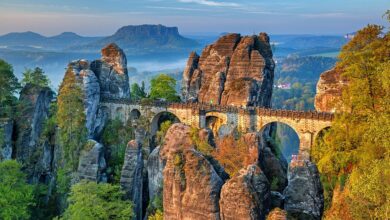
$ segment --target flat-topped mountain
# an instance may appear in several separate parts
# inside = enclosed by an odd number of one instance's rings
[[[112,43],[116,43],[117,45],[125,50],[139,50],[147,52],[148,51],[158,51],[162,50],[167,51],[174,51],[188,48],[192,49],[198,46],[198,43],[194,40],[186,38],[180,35],[177,27],[168,27],[161,25],[129,25],[121,28],[114,34],[92,43],[87,45],[81,48],[84,49],[96,50],[106,45]]]
[[[152,52],[188,52],[196,48],[199,44],[197,41],[186,38],[180,35],[177,27],[168,27],[161,25],[131,25],[129,26],[125,26],[116,31],[113,35],[105,37],[84,37],[72,32],[64,32],[55,36],[47,37],[37,33],[31,32],[11,33],[1,36],[0,37],[0,47],[8,49],[27,50],[48,50],[54,51],[63,50],[73,52],[99,52],[101,48],[111,43],[115,43],[126,51],[136,52],[142,54],[146,54]]]

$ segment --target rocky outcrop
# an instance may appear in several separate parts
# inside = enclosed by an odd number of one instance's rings
[[[104,156],[104,146],[101,144],[93,140],[88,140],[84,148],[81,152],[79,159],[79,163],[77,172],[80,179],[84,179],[96,182],[107,182],[107,177],[105,172],[107,167],[106,162]]]
[[[221,193],[220,206],[220,215],[222,220],[246,220],[250,219],[255,220],[260,219],[264,219],[269,210],[270,204],[270,186],[266,177],[257,165],[249,165],[247,169],[242,169],[239,174],[231,179],[225,184],[223,185]]]
[[[189,102],[193,102],[197,100],[197,96],[201,85],[201,73],[199,69],[198,71],[199,56],[196,52],[192,52],[190,55],[189,59],[188,59],[186,67],[183,73],[182,86],[182,96]]]
[[[0,161],[4,160],[8,160],[11,159],[12,155],[12,142],[13,130],[13,126],[14,124],[12,120],[0,120]]]
[[[165,165],[165,161],[160,157],[160,147],[156,147],[151,153],[149,156],[148,160],[147,165],[149,196],[149,200],[151,201],[157,196],[161,194],[162,194],[163,178],[163,170]]]
[[[167,160],[163,173],[164,178],[163,185],[163,193],[164,219],[206,219],[219,219],[219,206],[218,204],[220,192],[223,182],[209,161],[200,153],[194,149],[194,144],[191,139],[190,134],[190,127],[180,124],[174,124],[168,131],[165,139],[165,143],[160,151],[160,155]]]
[[[130,99],[129,79],[127,69],[127,61],[124,52],[116,44],[110,44],[102,49],[102,57],[100,60],[96,60],[91,63],[85,60],[79,60],[71,62],[68,67],[77,77],[82,83],[85,97],[84,100],[86,119],[86,125],[88,132],[88,138],[98,140],[100,140],[101,135],[108,118],[108,110],[99,107],[100,101],[102,99]]]
[[[269,107],[272,93],[273,80],[274,74],[274,62],[272,58],[272,52],[269,41],[269,37],[265,33],[261,33],[257,36],[247,36],[243,37],[238,34],[230,34],[222,37],[213,44],[206,47],[203,51],[200,57],[194,53],[191,54],[183,75],[183,97],[184,101],[195,101],[207,103],[244,106],[251,105]]]
[[[126,194],[126,198],[130,199],[134,203],[134,207],[135,219],[142,219],[144,207],[143,206],[145,202],[144,195],[144,191],[147,186],[144,186],[144,180],[147,176],[144,169],[144,159],[143,161],[144,154],[142,148],[142,144],[138,141],[133,140],[128,143],[125,154],[125,158],[121,173],[120,184],[122,188]]]
[[[86,125],[88,133],[88,138],[93,139],[100,134],[96,134],[95,128],[100,126],[96,123],[97,121],[97,117],[99,109],[100,99],[100,87],[98,79],[94,73],[90,68],[89,62],[85,60],[80,60],[71,62],[68,66],[78,78],[82,81],[84,94],[84,101],[86,120]]]
[[[272,186],[272,190],[275,191],[282,192],[287,185],[288,180],[287,179],[287,175],[288,165],[287,161],[277,147],[272,143],[271,138],[271,134],[275,129],[272,125],[264,129],[263,135],[258,135],[259,141],[259,158],[258,160],[260,168],[262,169],[270,182]]]
[[[268,215],[266,219],[269,220],[287,220],[287,215],[286,211],[283,210],[279,208],[276,208],[272,210]]]
[[[92,71],[94,72],[99,80],[100,86],[100,91],[102,98],[117,99],[130,98],[129,78],[127,68],[127,60],[123,50],[119,48],[116,44],[113,43],[108,45],[102,49],[102,56],[101,60],[97,60],[92,62],[90,66]]]
[[[16,159],[22,163],[27,174],[30,182],[37,182],[42,174],[39,171],[45,168],[40,167],[41,163],[51,163],[48,161],[44,162],[40,160],[45,159],[44,155],[51,154],[51,151],[47,152],[44,142],[46,141],[46,137],[41,137],[44,126],[44,122],[48,118],[50,105],[54,95],[54,92],[49,88],[43,88],[35,85],[27,84],[22,90],[20,94],[20,101],[22,104],[20,108],[21,116],[22,120],[16,120],[16,132],[15,155]]]
[[[340,69],[335,68],[325,72],[321,74],[320,78],[317,85],[317,90],[315,98],[315,107],[317,111],[324,112],[335,112],[339,105],[340,99],[342,94],[343,88],[347,83],[345,79],[341,76],[342,72]]]
[[[288,173],[288,185],[284,191],[285,201],[285,209],[289,215],[298,219],[321,219],[323,213],[324,205],[323,189],[321,184],[320,179],[319,173],[316,165],[309,161],[303,160],[293,159],[291,162]]]

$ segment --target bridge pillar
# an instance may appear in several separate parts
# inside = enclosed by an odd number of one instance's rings
[[[299,136],[298,134],[300,143],[299,150],[299,155],[305,159],[310,159],[310,156],[311,148],[313,144],[313,134],[309,132],[304,132],[306,133],[300,133]]]
[[[199,128],[201,129],[206,128],[206,116],[205,112],[201,111],[199,113]]]

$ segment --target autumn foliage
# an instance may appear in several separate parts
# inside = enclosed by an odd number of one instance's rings
[[[224,168],[227,173],[232,177],[236,175],[241,169],[255,162],[257,158],[257,153],[252,152],[250,147],[244,140],[244,138],[240,138],[239,140],[235,140],[233,136],[226,136],[228,137],[221,138],[216,141],[217,148],[213,151],[212,156],[219,161]]]

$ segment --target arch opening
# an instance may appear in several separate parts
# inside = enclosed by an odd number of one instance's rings
[[[224,125],[224,120],[216,116],[206,116],[206,128],[209,128],[213,133],[215,137],[217,137],[219,136],[221,127]]]
[[[326,127],[317,132],[316,135],[314,137],[313,145],[310,152],[311,158],[312,161],[316,163],[322,158],[323,151],[324,152],[326,152],[327,146],[326,148],[325,142],[325,138],[330,129],[330,127]]]
[[[116,107],[115,116],[114,118],[118,118],[119,119],[123,122],[125,122],[125,113],[123,108],[122,107],[118,107],[117,109]]]
[[[265,141],[271,145],[274,154],[279,155],[283,155],[286,160],[289,164],[292,159],[293,155],[299,155],[300,140],[298,134],[292,127],[287,124],[280,122],[272,122],[265,125],[260,131],[261,136],[265,139]]]
[[[132,111],[131,109],[130,115],[130,119],[132,122],[139,119],[141,116],[141,114],[139,110],[137,109],[133,109]]]
[[[151,131],[152,135],[155,135],[160,128],[163,123],[169,121],[173,123],[180,123],[180,121],[178,117],[177,116],[170,112],[161,112],[159,113],[153,117],[151,124]]]

